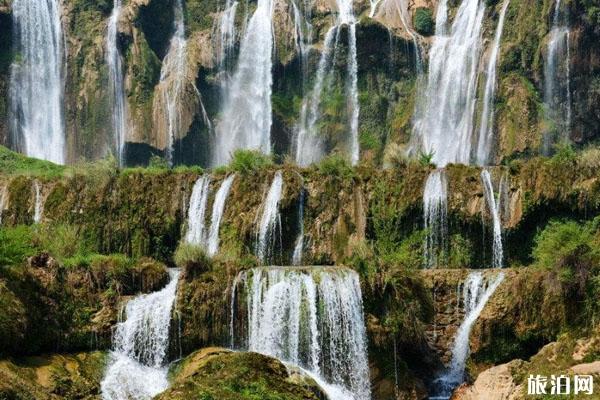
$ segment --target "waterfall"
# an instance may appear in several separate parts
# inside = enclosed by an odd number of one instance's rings
[[[188,73],[187,52],[187,41],[185,35],[183,4],[182,0],[174,0],[174,33],[170,43],[168,51],[163,61],[158,89],[158,99],[160,103],[154,105],[155,120],[165,122],[156,124],[165,131],[165,157],[171,166],[173,163],[174,142],[183,132],[182,111],[185,106],[184,102],[185,86]]]
[[[426,237],[424,251],[425,267],[430,268],[440,266],[440,263],[445,261],[445,257],[447,253],[448,230],[447,213],[447,181],[445,172],[442,168],[431,172],[427,179],[424,190],[423,199],[424,221],[424,228],[426,232]]]
[[[298,225],[299,231],[298,236],[296,240],[292,257],[292,265],[301,265],[303,256],[304,244],[304,211],[306,192],[303,187],[301,191],[299,200],[298,205]]]
[[[300,56],[301,60],[303,79],[307,71],[309,50],[312,43],[312,26],[310,22],[311,18],[311,5],[305,1],[304,6],[305,11],[303,15],[296,1],[291,2],[294,18],[294,30],[296,50]]]
[[[110,354],[109,363],[104,378],[101,383],[102,400],[148,400],[169,387],[167,378],[168,370],[167,362],[169,341],[169,333],[172,307],[175,301],[179,271],[171,269],[169,273],[171,280],[161,291],[138,296],[128,302],[125,309],[126,319],[117,324],[113,340],[113,349]]]
[[[321,160],[325,152],[325,143],[318,130],[318,121],[321,115],[320,108],[325,81],[334,73],[335,62],[333,62],[335,52],[339,39],[339,31],[343,24],[348,26],[348,39],[347,70],[345,88],[347,99],[347,111],[348,117],[347,121],[349,136],[347,145],[349,159],[353,165],[358,164],[360,152],[358,137],[358,119],[360,110],[358,99],[358,75],[355,17],[352,9],[353,5],[352,0],[336,0],[338,11],[335,24],[327,31],[322,53],[318,64],[314,86],[309,95],[305,97],[302,105],[300,118],[296,128],[296,137],[294,148],[296,162],[303,167]]]
[[[544,155],[550,153],[552,144],[556,141],[568,141],[571,125],[570,53],[570,30],[568,26],[568,16],[561,11],[561,0],[556,0],[552,25],[547,50],[547,54],[544,67],[544,103],[546,110],[546,116],[552,126],[544,133],[543,148]]]
[[[8,185],[4,185],[0,191],[0,225],[1,227],[3,212],[7,209],[8,205],[9,198],[9,194]]]
[[[421,77],[423,70],[421,54],[422,50],[418,40],[417,34],[414,30],[410,21],[412,20],[411,15],[408,9],[409,7],[408,0],[379,0],[375,2],[371,0],[371,7],[370,16],[371,18],[375,17],[380,20],[387,21],[386,26],[401,26],[407,34],[412,42],[415,53],[415,69],[417,73],[417,78]],[[381,6],[377,7],[381,1],[382,2]]]
[[[455,336],[452,351],[452,357],[449,369],[436,379],[435,383],[436,387],[434,396],[430,396],[430,399],[449,399],[454,388],[461,384],[464,380],[464,373],[467,359],[469,352],[469,338],[471,330],[474,324],[483,310],[487,302],[504,279],[504,274],[500,273],[492,280],[486,280],[481,272],[472,272],[468,276],[463,289],[463,300],[464,318]]]
[[[109,89],[112,102],[112,117],[114,140],[114,146],[115,152],[119,165],[124,165],[124,147],[127,122],[127,115],[124,84],[123,67],[123,61],[118,46],[118,24],[122,9],[122,0],[114,0],[113,10],[108,22],[106,42],[106,61],[109,73]]]
[[[65,65],[64,48],[65,44],[62,30],[59,0],[13,0],[12,11],[14,30],[14,53],[20,55],[11,67],[11,74],[9,94],[11,105],[11,130],[15,147],[29,156],[62,164],[66,163],[65,135],[63,110],[64,74]]]
[[[413,129],[412,151],[420,150],[433,156],[433,162],[439,167],[443,167],[449,163],[469,163],[471,154],[471,144],[476,97],[479,56],[482,45],[482,24],[485,8],[484,2],[480,0],[463,0],[458,10],[449,33],[447,33],[447,0],[441,0],[436,17],[436,33],[430,50],[427,85],[423,90],[423,96],[417,103]]]
[[[370,400],[370,388],[366,334],[361,293],[358,275],[353,271],[343,268],[291,268],[257,268],[239,273],[235,283],[241,287],[232,298],[232,312],[239,310],[248,314],[235,319],[233,314],[231,333],[244,332],[243,337],[232,337],[233,343],[253,351],[272,356],[305,369],[320,381],[332,400]],[[247,327],[232,326],[238,320],[247,322]],[[237,302],[244,306],[236,307]],[[241,296],[244,290],[246,297]]]
[[[41,223],[43,215],[44,207],[44,202],[41,184],[36,179],[33,183],[34,201],[34,208],[33,223],[37,224]]]
[[[213,153],[213,166],[226,165],[235,149],[251,149],[258,150],[266,154],[271,154],[271,146],[270,133],[272,121],[271,95],[272,89],[272,64],[273,42],[272,24],[273,4],[272,0],[258,0],[257,7],[249,22],[240,46],[240,52],[236,69],[231,82],[227,85],[225,98],[222,106],[221,117],[216,127],[216,141]]]
[[[204,175],[199,177],[194,185],[190,200],[188,212],[187,231],[185,237],[185,241],[191,244],[202,245],[206,242],[205,223],[205,213],[207,205],[211,179],[209,175]]]
[[[282,171],[277,171],[275,175],[263,205],[262,215],[257,228],[257,233],[256,254],[261,262],[269,262],[272,258],[275,252],[275,248],[277,244],[277,234],[281,235],[281,219],[279,211],[279,205],[281,198],[283,186]],[[279,236],[279,245],[282,239]]]
[[[225,204],[235,177],[236,176],[232,174],[224,180],[217,192],[215,198],[213,205],[211,220],[207,242],[207,252],[209,256],[213,256],[218,252],[219,246],[219,233],[221,222],[225,207]]]
[[[495,195],[490,174],[488,170],[482,170],[481,173],[482,184],[483,184],[485,200],[488,206],[489,211],[493,221],[493,261],[492,263],[494,268],[503,268],[503,255],[502,232],[501,218],[502,206],[501,202],[503,190],[505,192],[505,184],[504,177],[501,179],[497,196]]]
[[[219,27],[219,39],[218,46],[219,52],[218,59],[218,63],[222,69],[227,69],[227,63],[232,59],[235,42],[236,33],[235,28],[235,18],[239,2],[237,1],[226,0],[226,4],[220,18]]]
[[[489,161],[493,141],[494,123],[494,107],[493,103],[495,98],[496,83],[496,67],[499,55],[500,45],[506,13],[510,0],[504,0],[500,13],[493,44],[486,72],[486,80],[484,93],[483,104],[476,157],[478,165],[486,165]]]

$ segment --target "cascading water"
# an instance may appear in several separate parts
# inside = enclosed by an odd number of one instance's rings
[[[307,1],[303,1],[304,13],[301,11],[300,6],[294,1],[291,2],[294,18],[294,30],[296,50],[300,56],[301,60],[303,79],[307,72],[308,58],[310,46],[312,45],[312,24],[310,23],[311,17],[311,4]]]
[[[127,114],[124,85],[123,62],[118,46],[118,24],[122,9],[122,0],[114,0],[112,13],[109,19],[106,40],[106,61],[109,73],[109,87],[112,104],[112,117],[115,153],[120,166],[125,163],[124,156],[124,147],[127,122]]]
[[[505,183],[504,178],[501,179],[497,197],[495,194],[489,171],[485,170],[481,170],[481,176],[485,199],[491,216],[493,221],[493,259],[492,263],[494,268],[503,268],[503,255],[502,232],[501,216],[502,208],[501,200],[503,191],[505,191]]]
[[[431,172],[427,179],[424,190],[423,199],[424,221],[424,226],[426,233],[426,238],[424,248],[425,267],[429,268],[438,267],[444,260],[447,253],[447,237],[448,233],[447,218],[447,181],[445,171],[442,169]]]
[[[232,314],[232,342],[235,346],[272,356],[305,369],[320,382],[331,400],[370,400],[370,387],[365,324],[364,325],[362,298],[358,276],[355,272],[344,268],[257,268],[239,273],[235,283],[242,288],[233,291],[231,312],[239,311],[248,314],[237,318]],[[234,326],[236,321],[247,321],[247,326]]]
[[[141,295],[129,301],[125,309],[125,320],[117,324],[113,340],[113,349],[110,354],[110,360],[104,378],[101,383],[102,400],[148,400],[169,387],[167,378],[168,370],[167,362],[169,341],[169,333],[172,307],[175,302],[179,271],[171,269],[169,273],[171,279],[167,286],[161,290],[151,294]]]
[[[436,17],[436,33],[429,54],[428,80],[421,99],[417,103],[411,148],[412,152],[421,151],[432,155],[432,161],[439,167],[443,167],[449,163],[461,163],[468,164],[470,160],[477,84],[477,75],[480,51],[482,46],[482,24],[485,8],[485,2],[480,0],[463,0],[459,8],[449,33],[447,33],[447,0],[441,0]]]
[[[217,61],[221,69],[227,69],[227,63],[232,59],[236,35],[235,26],[235,18],[239,1],[226,0],[225,8],[222,12],[220,19],[219,28],[220,32],[218,46],[219,52]]]
[[[240,52],[236,69],[231,81],[227,86],[220,119],[216,127],[216,142],[214,147],[212,165],[217,166],[227,164],[236,149],[249,149],[258,150],[266,154],[271,154],[271,144],[270,135],[272,120],[271,94],[272,90],[272,64],[273,42],[272,24],[273,6],[272,0],[259,0],[255,11],[249,22],[240,46]]]
[[[283,187],[283,179],[281,171],[277,171],[275,175],[263,205],[262,215],[257,228],[256,254],[260,261],[264,263],[270,261],[274,255],[276,246],[281,244],[281,238],[277,236],[281,234],[281,218],[279,210],[279,205],[281,198]],[[279,243],[276,242],[279,238]]]
[[[371,0],[371,5],[370,18],[374,17],[379,20],[384,21],[387,26],[395,26],[403,28],[411,40],[412,41],[415,53],[415,67],[417,74],[417,78],[421,77],[423,71],[422,60],[422,50],[417,35],[409,21],[413,20],[409,11],[409,4],[408,0],[378,0],[375,2]],[[377,5],[381,2],[380,6]]]
[[[33,183],[34,201],[34,209],[33,222],[38,225],[42,220],[44,208],[44,202],[41,184],[36,179]]]
[[[551,30],[549,36],[546,58],[544,68],[544,102],[546,113],[550,126],[544,134],[543,147],[543,154],[549,154],[554,143],[558,141],[568,141],[571,127],[571,100],[570,77],[570,30],[568,26],[568,15],[561,10],[561,0],[556,0]]]
[[[64,45],[59,0],[13,0],[12,11],[14,30],[14,53],[20,55],[12,65],[9,96],[11,103],[11,130],[14,144],[18,150],[29,156],[62,164],[66,162],[65,134],[63,109],[64,75],[65,64]]]
[[[495,98],[496,82],[496,66],[498,61],[500,45],[506,13],[510,0],[504,0],[500,13],[493,44],[488,63],[486,74],[487,74],[484,93],[482,113],[477,147],[476,160],[479,165],[486,165],[489,160],[494,137],[494,107],[493,103]]]
[[[358,120],[360,109],[358,100],[357,75],[358,70],[356,42],[356,21],[354,16],[352,0],[336,0],[338,11],[335,25],[330,28],[326,34],[322,53],[318,65],[314,86],[309,95],[305,97],[302,105],[300,118],[296,128],[295,155],[296,162],[300,165],[306,166],[321,160],[325,152],[324,138],[319,135],[318,122],[321,115],[320,108],[325,81],[333,74],[335,63],[333,62],[335,50],[339,41],[340,28],[344,25],[348,25],[348,41],[347,70],[345,88],[347,99],[347,121],[349,136],[347,146],[349,159],[353,165],[358,163],[360,152],[358,137]]]
[[[173,157],[174,145],[176,138],[180,136],[184,127],[182,125],[182,110],[184,107],[183,100],[185,89],[185,82],[188,74],[187,51],[187,40],[185,36],[185,32],[183,8],[183,0],[174,0],[174,33],[166,56],[163,61],[158,89],[159,93],[160,105],[154,105],[155,121],[165,121],[157,124],[163,129],[166,136],[165,147],[165,155],[169,165],[173,165]]]
[[[213,204],[211,220],[207,242],[207,252],[209,256],[213,256],[218,252],[219,246],[219,233],[221,222],[225,207],[225,204],[235,177],[235,175],[231,175],[225,179],[218,190]]]
[[[304,211],[306,192],[303,188],[300,194],[298,205],[298,228],[299,232],[296,240],[292,257],[292,265],[301,265],[303,256],[304,244]]]
[[[446,400],[450,398],[452,391],[464,381],[464,374],[466,362],[469,352],[469,338],[471,330],[474,324],[483,310],[487,302],[504,279],[504,273],[499,273],[493,280],[486,280],[481,272],[472,272],[468,276],[463,289],[463,298],[464,318],[455,336],[452,351],[452,357],[449,369],[435,380],[434,396],[430,396],[430,400]]]
[[[204,175],[198,178],[193,188],[188,210],[187,229],[185,240],[188,243],[198,245],[204,245],[206,241],[205,222],[205,217],[211,179],[209,175]]]

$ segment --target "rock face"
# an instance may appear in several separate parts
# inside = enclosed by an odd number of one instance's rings
[[[0,398],[19,400],[77,400],[81,399],[94,400],[100,400],[100,384],[103,374],[106,355],[101,352],[94,352],[69,355],[37,356],[8,361],[0,361]]]
[[[307,400],[325,400],[326,396],[312,379],[298,371],[291,371],[278,360],[255,353],[240,353],[218,348],[207,348],[193,353],[180,362],[175,368],[172,385],[169,389],[156,397],[157,400],[183,400],[195,398],[231,400],[272,399]]]
[[[451,397],[452,400],[515,400],[523,398],[520,392],[520,387],[516,384],[512,375],[512,370],[521,365],[523,361],[516,361],[493,367],[481,373],[473,384],[469,386],[465,385],[458,388]]]
[[[361,112],[359,126],[363,160],[379,165],[399,154],[409,141],[414,106],[423,88],[418,85],[418,57],[425,61],[433,38],[420,35],[422,27],[415,27],[417,10],[434,13],[436,1],[409,2],[401,19],[395,0],[380,1],[373,18],[369,17],[369,4],[365,1],[356,1],[353,10],[360,22],[357,27],[358,86]],[[552,15],[551,1],[514,0],[510,2],[499,53],[496,131],[498,135],[495,162],[537,152],[547,123],[542,102],[544,86],[543,68]],[[114,150],[110,123],[111,111],[105,60],[105,30],[112,3],[87,0],[63,1],[62,18],[67,39],[66,114],[69,162],[101,158]],[[147,163],[151,155],[165,155],[165,119],[161,112],[165,102],[161,97],[160,73],[173,31],[173,1],[143,0],[126,3],[118,27],[118,47],[124,59],[126,100],[128,108],[127,157],[131,164]],[[222,83],[235,67],[236,55],[223,67],[219,62],[221,45],[220,18],[223,13],[219,3],[188,0],[186,4],[186,35],[188,39],[188,68],[184,78],[184,101],[177,106],[182,128],[175,135],[175,162],[207,165],[213,141],[211,127],[218,119],[222,99]],[[273,121],[271,135],[274,152],[281,156],[290,153],[294,130],[300,114],[301,98],[310,91],[307,83],[313,77],[336,6],[334,1],[316,2],[308,12],[314,44],[307,56],[308,80],[303,76],[302,59],[296,41],[295,16],[290,2],[275,1],[274,10]],[[577,0],[566,5],[571,25],[570,45],[573,113],[571,139],[579,145],[598,138],[600,121],[599,56],[596,44],[600,39],[596,8],[588,2]],[[11,51],[11,1],[3,0],[0,6],[0,143],[10,145],[8,84],[10,77],[10,64],[16,60]],[[483,37],[484,46],[490,46],[498,20],[500,1],[487,4]],[[239,47],[245,21],[254,10],[254,5],[239,5],[235,19],[234,54]],[[332,149],[339,149],[339,128],[332,119],[325,132]],[[339,107],[334,97],[326,96],[327,115],[334,115]],[[349,50],[342,39],[339,45],[344,54]],[[458,4],[450,4],[451,16]]]

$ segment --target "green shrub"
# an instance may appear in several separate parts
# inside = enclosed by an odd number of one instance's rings
[[[157,155],[152,155],[150,158],[148,166],[149,169],[153,169],[164,170],[169,168],[169,164],[168,164],[167,160]]]
[[[272,165],[272,161],[269,157],[258,151],[252,150],[236,150],[234,153],[229,166],[231,170],[243,174],[247,174],[255,172],[258,170],[266,167]]]
[[[434,20],[433,22],[432,11],[428,8],[420,7],[416,9],[413,22],[416,31],[420,34],[424,36],[429,36],[433,34],[435,29]]]
[[[48,253],[63,264],[66,260],[78,256],[85,256],[93,252],[92,246],[83,238],[79,229],[71,225],[62,224],[60,225],[41,225],[37,227],[34,233],[34,237],[35,243],[39,250],[48,252]]]
[[[32,256],[37,252],[33,241],[31,228],[27,226],[19,225],[21,226],[0,228],[0,266],[8,266],[22,263],[26,258]]]
[[[318,165],[318,170],[324,175],[337,177],[343,179],[341,180],[351,179],[355,176],[353,168],[345,158],[338,154],[332,154],[321,161]]]
[[[473,253],[473,247],[471,241],[460,234],[455,234],[450,237],[450,242],[448,258],[448,268],[467,268],[471,267],[471,261]]]
[[[185,270],[185,273],[188,278],[192,278],[202,273],[211,270],[212,262],[203,248],[197,245],[186,243],[181,243],[175,252],[174,257],[174,261],[177,266]]]

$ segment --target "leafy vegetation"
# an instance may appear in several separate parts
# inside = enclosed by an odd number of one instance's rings
[[[12,151],[3,146],[0,146],[0,173],[6,175],[31,175],[49,177],[54,177],[61,176],[65,169],[65,167],[54,164],[50,162],[27,157],[21,154]]]
[[[32,256],[36,253],[36,248],[33,239],[32,228],[22,225],[14,227],[6,227],[0,228],[0,266],[8,266],[22,263],[27,257]]]
[[[236,150],[233,155],[228,168],[241,174],[250,174],[268,166],[272,165],[272,160],[267,156],[258,151],[252,150]]]
[[[354,171],[352,167],[345,157],[338,154],[333,154],[327,157],[326,157],[319,163],[317,167],[319,172],[324,175],[331,176],[344,180],[352,179],[355,175]]]
[[[423,7],[420,7],[416,9],[414,16],[414,26],[416,31],[420,34],[424,36],[429,36],[434,33],[435,25],[434,23],[431,9]]]

